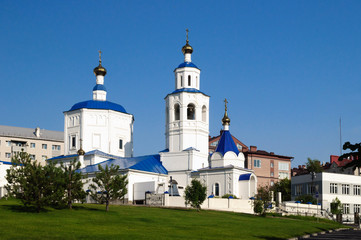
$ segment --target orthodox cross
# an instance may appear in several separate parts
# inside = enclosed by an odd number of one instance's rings
[[[228,103],[227,99],[224,100],[225,104],[225,110],[227,113],[227,103]]]
[[[99,51],[99,64],[101,64],[101,53],[102,53],[99,49],[98,53]]]
[[[188,43],[189,42],[188,37],[188,35],[189,31],[187,27],[186,32],[186,39],[187,37],[186,42]]]

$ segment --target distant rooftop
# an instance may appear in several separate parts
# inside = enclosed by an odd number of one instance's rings
[[[55,131],[37,128],[29,128],[17,127],[0,125],[0,136],[13,137],[32,139],[50,140],[63,142],[64,140],[64,133],[60,131]]]

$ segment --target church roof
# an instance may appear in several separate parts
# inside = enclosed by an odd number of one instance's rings
[[[83,173],[90,173],[99,171],[98,169],[98,165],[105,167],[106,165],[111,166],[112,164],[116,166],[119,166],[120,170],[124,170],[129,169],[144,171],[148,172],[152,172],[160,174],[168,174],[168,172],[162,164],[160,160],[160,156],[161,155],[157,154],[155,155],[151,155],[136,157],[119,157],[114,159],[110,159],[106,161],[96,164],[87,166],[79,171]]]
[[[190,62],[184,62],[180,64],[177,68],[190,67],[196,68],[199,69],[194,63]]]
[[[238,155],[239,154],[239,150],[238,150],[236,145],[234,141],[233,140],[232,136],[228,130],[224,130],[218,143],[217,147],[215,151],[216,152],[222,153],[222,155],[225,155],[228,151],[232,151]]]
[[[100,90],[106,91],[106,89],[104,85],[100,84],[96,84],[93,89],[93,91]]]
[[[123,106],[120,105],[109,101],[105,101],[87,100],[89,101],[85,101],[74,104],[69,111],[77,110],[80,109],[84,108],[91,109],[99,109],[112,110],[124,113],[127,113]]]
[[[114,155],[103,152],[99,150],[93,150],[88,152],[87,151],[84,155],[86,156],[91,155],[97,155],[102,157],[111,158],[119,158],[119,157]],[[52,160],[57,160],[67,158],[74,158],[78,156],[78,154],[72,154],[70,155],[61,155],[51,158],[47,159],[47,161]]]

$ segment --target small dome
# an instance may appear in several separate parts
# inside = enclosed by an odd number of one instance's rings
[[[85,152],[81,147],[77,152],[80,157],[80,155],[84,156],[85,154]]]
[[[68,111],[72,111],[84,108],[89,109],[100,109],[111,110],[120,112],[125,113],[127,113],[123,106],[120,105],[112,102],[106,101],[99,101],[93,100],[89,100],[87,101],[81,102],[74,104],[70,110]]]
[[[199,69],[194,63],[190,62],[184,62],[180,64],[177,68],[190,67],[196,68]]]
[[[193,50],[193,49],[189,44],[187,39],[186,45],[183,46],[182,49],[183,54],[189,53],[192,54]]]
[[[105,76],[107,72],[105,68],[101,65],[101,63],[99,63],[99,64],[96,68],[95,67],[93,71],[96,76],[99,75]]]
[[[222,120],[223,125],[230,125],[230,117],[229,119],[228,115],[226,111]]]

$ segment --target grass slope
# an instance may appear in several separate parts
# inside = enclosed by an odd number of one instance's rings
[[[206,211],[197,212],[193,210],[171,209],[128,206],[110,206],[110,211],[105,213],[105,205],[75,204],[74,210],[57,210],[49,208],[38,214],[33,211],[23,207],[17,200],[0,200],[0,239],[282,239],[339,227],[336,223],[323,220],[319,223],[313,218],[292,219],[288,218],[277,218],[269,217],[265,218],[251,215],[228,212]]]

